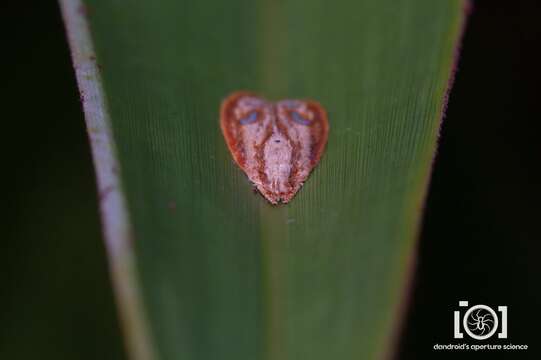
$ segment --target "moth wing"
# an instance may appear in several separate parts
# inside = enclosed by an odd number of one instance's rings
[[[235,161],[240,167],[244,169],[246,162],[246,150],[243,141],[243,131],[242,127],[254,122],[261,120],[261,107],[268,106],[266,101],[257,97],[253,93],[245,91],[240,91],[232,94],[222,101],[220,109],[220,125],[227,145]]]
[[[323,107],[317,102],[312,100],[307,100],[305,102],[309,111],[313,114],[313,118],[310,126],[313,139],[311,154],[311,165],[314,166],[318,163],[324,151],[328,138],[329,126],[327,113]]]
[[[283,127],[287,129],[292,127],[296,129],[295,134],[290,134],[291,138],[297,139],[299,135],[309,133],[310,149],[309,159],[311,167],[314,167],[320,159],[324,151],[328,136],[329,126],[327,114],[325,110],[318,102],[311,100],[283,100],[277,103],[277,110],[279,121],[283,123]],[[306,136],[301,136],[301,138],[306,139]]]

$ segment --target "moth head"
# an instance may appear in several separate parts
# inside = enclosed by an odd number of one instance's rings
[[[306,126],[312,125],[314,120],[314,113],[309,108],[306,103],[306,102],[298,100],[282,100],[277,105],[278,113],[279,117],[283,119],[287,119],[289,123],[296,124]]]

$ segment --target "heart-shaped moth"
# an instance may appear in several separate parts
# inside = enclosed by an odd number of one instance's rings
[[[283,100],[276,102],[270,102],[247,92],[234,92],[222,102],[220,114],[221,127],[227,144],[235,161],[270,203],[274,204],[289,202],[305,182],[311,171],[318,163],[326,145],[329,128],[326,111],[319,103],[309,100]]]

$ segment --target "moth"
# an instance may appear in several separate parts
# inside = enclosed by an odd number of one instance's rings
[[[220,124],[227,145],[235,161],[262,195],[272,204],[287,203],[292,199],[307,179],[311,171],[318,163],[324,151],[328,136],[329,128],[326,110],[317,102],[310,100],[283,100],[276,102],[270,102],[249,92],[234,92],[222,102],[220,112]]]

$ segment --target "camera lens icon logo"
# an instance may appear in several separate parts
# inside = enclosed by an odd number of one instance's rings
[[[477,305],[468,309],[463,318],[463,326],[466,333],[471,337],[478,340],[483,340],[489,338],[497,331],[498,325],[498,318],[493,309],[485,305]]]
[[[499,314],[490,307],[486,305],[479,304],[469,307],[463,315],[463,317],[460,311],[454,311],[454,338],[463,338],[464,332],[470,337],[476,340],[484,340],[493,336],[499,329],[498,338],[507,338],[507,306],[498,306],[498,310]],[[468,307],[469,305],[467,301],[459,301],[459,307]]]

